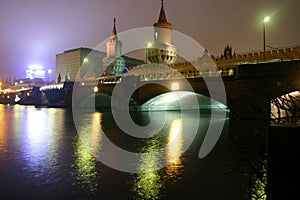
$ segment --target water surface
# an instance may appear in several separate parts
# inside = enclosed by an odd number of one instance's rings
[[[264,192],[265,182],[265,143],[266,125],[256,121],[233,121],[226,119],[222,133],[217,143],[211,152],[206,157],[199,159],[198,154],[210,121],[210,112],[201,110],[201,116],[196,137],[192,142],[187,151],[183,152],[185,141],[189,140],[190,135],[182,131],[182,123],[180,111],[167,111],[165,124],[158,134],[150,138],[139,139],[129,136],[118,128],[113,119],[112,113],[108,111],[80,113],[80,128],[74,126],[73,116],[70,110],[55,108],[37,108],[30,106],[14,106],[0,105],[0,199],[188,199],[191,195],[199,199],[249,199],[249,195],[256,196],[260,195]],[[105,154],[116,160],[120,159],[109,151],[102,151],[104,134],[118,147],[134,152],[150,152],[160,148],[164,148],[164,161],[169,164],[164,168],[147,173],[129,173],[116,170],[101,163],[97,157]],[[142,169],[148,169],[159,164],[161,158],[154,156],[143,156],[135,167]],[[135,112],[130,115],[137,124],[144,125],[149,124],[149,112]],[[187,112],[184,117],[189,118]]]

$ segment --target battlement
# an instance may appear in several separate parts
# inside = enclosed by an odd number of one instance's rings
[[[262,51],[258,51],[256,52],[249,52],[231,55],[222,56],[220,57],[216,57],[212,55],[211,57],[218,67],[227,67],[243,63],[253,63],[264,62],[264,52]],[[300,58],[300,46],[295,46],[293,47],[273,48],[269,48],[271,49],[266,51],[266,61],[272,61],[279,60],[277,61],[292,60],[299,60]]]

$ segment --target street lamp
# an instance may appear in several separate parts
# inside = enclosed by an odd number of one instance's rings
[[[265,22],[266,24],[269,20],[270,22],[270,18],[271,17],[267,16],[263,18],[263,43],[264,57],[264,61],[266,61],[266,46],[265,31]]]

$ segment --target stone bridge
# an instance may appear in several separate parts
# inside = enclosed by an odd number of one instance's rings
[[[234,117],[246,118],[249,117],[264,118],[269,117],[270,109],[270,100],[293,91],[300,90],[300,60],[297,61],[275,62],[270,63],[248,64],[238,65],[234,67],[234,72],[233,76],[215,77],[204,77],[180,79],[158,80],[152,80],[147,83],[147,81],[141,80],[139,76],[123,76],[109,82],[99,82],[96,87],[96,93],[103,93],[111,96],[114,90],[114,96],[120,103],[125,102],[130,98],[140,105],[161,94],[174,91],[189,91],[201,94],[212,98],[226,105],[230,110],[230,115]],[[92,94],[94,89],[95,85],[85,85],[76,87],[73,91],[73,103],[82,101],[86,97]],[[128,96],[129,92],[132,95]]]

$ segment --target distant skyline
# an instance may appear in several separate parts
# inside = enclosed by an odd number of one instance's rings
[[[135,28],[148,27],[153,25],[157,20],[161,4],[161,0],[50,0],[0,0],[0,78],[11,76],[13,78],[24,78],[26,68],[32,64],[38,64],[43,66],[47,69],[55,70],[55,55],[74,48],[84,47],[93,48],[111,35],[113,17],[117,19],[117,31],[121,32]],[[279,47],[300,45],[300,0],[253,0],[249,1],[231,0],[224,1],[210,0],[165,0],[165,7],[168,21],[173,24],[173,29],[189,36],[199,42],[211,55],[220,56],[226,45],[230,44],[236,53],[263,50],[262,18],[269,15],[271,19],[266,26],[266,41],[268,46]],[[54,72],[50,78],[54,80]]]

